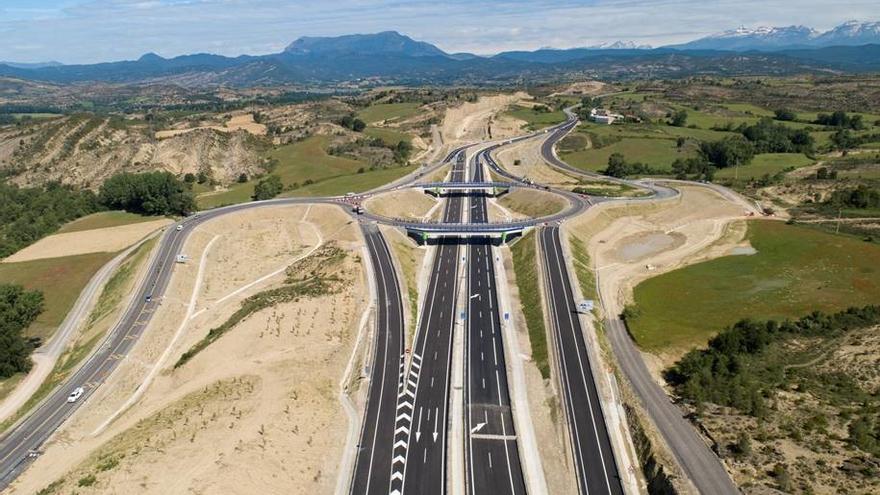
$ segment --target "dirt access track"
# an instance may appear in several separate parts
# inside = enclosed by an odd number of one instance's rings
[[[340,400],[340,381],[352,353],[368,298],[361,237],[356,223],[336,206],[302,206],[263,207],[222,217],[198,226],[183,247],[192,260],[177,268],[159,310],[135,348],[104,385],[45,445],[45,453],[10,487],[10,493],[31,494],[50,486],[46,493],[242,493],[332,493],[349,425]],[[243,298],[278,286],[285,280],[285,269],[298,259],[308,262],[311,256],[331,246],[344,254],[333,261],[339,289],[337,293],[309,296],[253,313],[180,368],[173,367],[179,356],[238,309]]]

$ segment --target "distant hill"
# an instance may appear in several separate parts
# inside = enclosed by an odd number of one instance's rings
[[[880,22],[871,22],[849,21],[823,33],[811,28],[803,26],[740,28],[719,33],[683,44],[669,46],[668,48],[699,50],[722,50],[745,51],[754,50],[771,51],[800,48],[821,48],[833,46],[853,46],[871,44],[880,44]]]
[[[878,71],[877,45],[818,48],[795,42],[800,39],[849,40],[870,39],[876,28],[863,24],[846,24],[820,35],[804,27],[744,31],[712,38],[713,42],[694,43],[695,48],[670,47],[650,49],[629,43],[613,43],[591,48],[556,49],[546,48],[533,51],[510,51],[487,57],[464,53],[450,54],[429,43],[418,41],[396,32],[325,37],[301,37],[280,53],[256,56],[228,57],[204,53],[168,58],[150,52],[135,60],[84,65],[0,64],[0,77],[59,84],[102,82],[122,84],[170,84],[188,88],[224,86],[247,87],[266,85],[299,84],[326,86],[348,81],[373,85],[392,84],[448,84],[503,85],[554,81],[574,75],[608,79],[673,78],[704,74],[727,76],[746,75],[782,75],[808,73]],[[723,51],[709,46],[731,46]],[[754,48],[757,39],[763,40],[760,48]]]
[[[313,56],[317,55],[328,56],[353,55],[396,55],[408,57],[450,57],[444,51],[429,43],[417,41],[393,31],[387,31],[374,34],[358,34],[333,37],[302,37],[296,40],[285,48],[284,53],[291,55]]]
[[[55,67],[63,65],[62,63],[54,61],[44,62],[29,63],[25,63],[5,61],[0,61],[0,65],[5,65],[16,68],[27,69],[37,69],[47,67]]]

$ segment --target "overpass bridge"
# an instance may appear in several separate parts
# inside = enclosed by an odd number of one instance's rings
[[[497,239],[500,243],[504,243],[509,239],[522,235],[525,231],[538,223],[533,221],[511,222],[483,223],[430,223],[400,222],[398,226],[406,230],[407,234],[424,244],[433,239],[454,238],[464,238],[479,237]]]
[[[494,196],[499,196],[507,192],[513,188],[528,187],[517,183],[509,182],[428,182],[430,183],[413,184],[411,187],[419,189],[426,193],[436,196],[447,194],[451,192],[472,192],[479,191]]]

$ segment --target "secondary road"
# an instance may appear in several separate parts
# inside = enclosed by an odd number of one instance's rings
[[[526,494],[526,489],[520,459],[511,405],[503,340],[495,280],[495,271],[491,240],[485,237],[470,238],[467,260],[467,306],[464,362],[465,366],[464,399],[465,456],[468,494]],[[474,193],[470,198],[470,223],[487,223],[488,219],[486,196]],[[473,160],[473,182],[484,182],[483,168],[478,153]]]
[[[377,226],[363,223],[362,230],[367,245],[376,285],[376,333],[370,371],[370,386],[350,490],[351,494],[388,494],[390,485],[395,421],[398,393],[403,381],[404,349],[404,321],[400,289],[390,251]]]
[[[448,412],[457,293],[458,288],[459,252],[458,238],[440,240],[434,259],[428,288],[407,374],[399,396],[390,493],[442,494],[446,492],[446,455]],[[444,222],[459,223],[462,217],[462,196],[453,195],[448,198],[444,213]],[[452,181],[463,181],[465,165],[464,153],[456,153],[452,174]]]
[[[622,494],[623,490],[600,401],[576,307],[557,227],[545,227],[539,230],[546,295],[558,377],[562,386],[563,403],[568,426],[571,449],[580,493],[587,494]]]

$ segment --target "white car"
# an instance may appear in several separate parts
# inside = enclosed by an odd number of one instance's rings
[[[183,229],[183,225],[177,225],[176,228],[177,231],[182,231]]]
[[[78,388],[74,389],[68,397],[67,400],[68,403],[73,403],[77,401],[84,393],[84,388],[82,387],[76,387]]]

